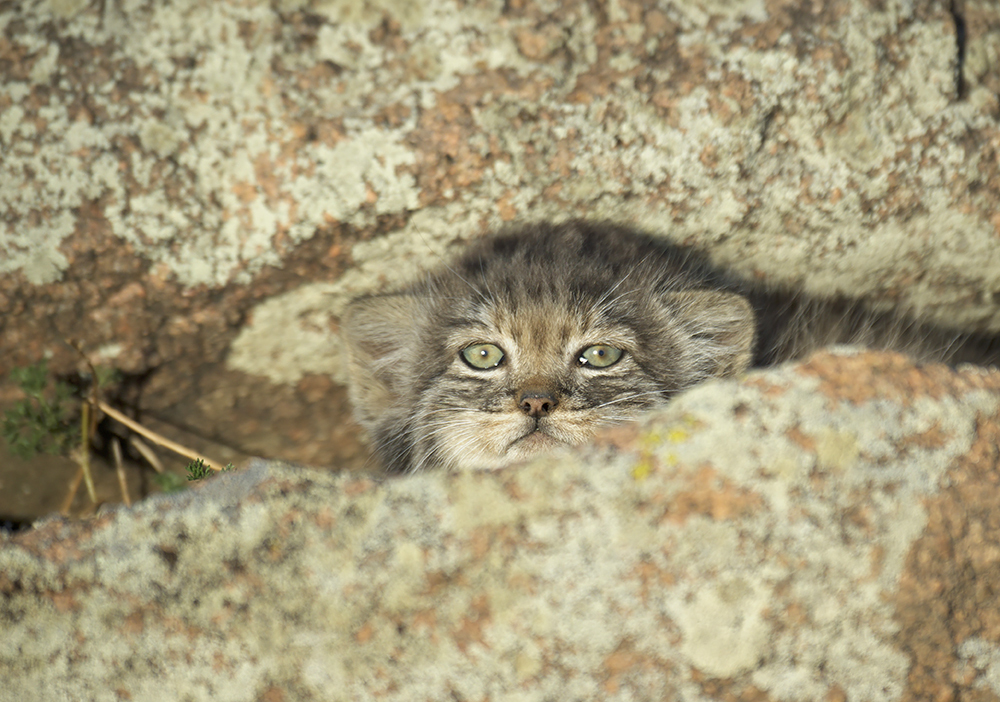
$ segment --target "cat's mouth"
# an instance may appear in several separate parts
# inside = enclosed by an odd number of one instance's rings
[[[562,441],[539,429],[535,429],[515,440],[508,446],[508,451],[515,450],[526,452],[533,452],[540,451],[560,445],[565,445],[566,442]]]

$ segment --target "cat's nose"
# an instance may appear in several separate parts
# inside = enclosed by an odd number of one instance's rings
[[[537,392],[527,391],[522,394],[520,398],[520,408],[526,414],[532,417],[541,417],[546,416],[552,412],[559,403],[552,394],[543,392]]]

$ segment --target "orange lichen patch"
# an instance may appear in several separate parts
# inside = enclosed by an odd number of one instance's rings
[[[26,63],[24,59],[30,51],[22,45],[11,42],[7,37],[0,36],[0,60],[9,61],[14,64],[21,66],[26,78],[28,71],[28,67],[23,65]]]
[[[640,586],[640,596],[644,603],[648,598],[650,592],[654,590],[658,590],[669,587],[675,584],[676,578],[672,573],[662,570],[652,563],[648,561],[640,561],[626,577],[639,580]]]
[[[73,593],[68,591],[64,591],[54,593],[50,596],[50,600],[57,611],[61,613],[68,613],[79,609],[79,604]]]
[[[911,446],[930,449],[939,448],[943,447],[951,437],[942,430],[939,423],[936,423],[926,431],[903,438],[897,445],[900,449]]]
[[[515,31],[515,41],[521,54],[532,60],[543,60],[549,57],[564,44],[564,40],[562,29],[557,24],[547,23],[538,28],[521,27]]]
[[[386,107],[374,118],[378,122],[383,122],[392,128],[397,128],[403,125],[409,118],[412,112],[411,106],[397,103]]]
[[[639,426],[633,423],[612,427],[601,431],[597,433],[592,443],[602,447],[611,447],[621,450],[625,450],[634,449],[641,434],[641,430]]]
[[[408,137],[408,141],[417,151],[417,165],[409,169],[417,180],[422,202],[427,203],[437,200],[449,191],[464,189],[481,181],[485,171],[492,161],[494,155],[502,151],[494,136],[488,137],[482,135],[472,116],[471,108],[490,87],[489,83],[480,86],[464,81],[457,88],[439,95],[436,109],[423,112],[417,127]],[[497,80],[493,88],[501,92],[510,89],[501,76],[491,74]],[[475,148],[476,136],[486,141],[489,149]]]
[[[428,596],[438,596],[448,589],[453,588],[462,588],[466,586],[467,582],[465,577],[461,572],[457,575],[453,576],[440,571],[429,572],[425,576],[426,586],[421,594]]]
[[[140,282],[133,282],[127,284],[106,300],[108,306],[115,307],[134,304],[146,299],[146,291]]]
[[[374,481],[363,477],[362,479],[354,480],[347,482],[343,485],[343,491],[346,496],[352,497],[370,490],[375,487]]]
[[[950,467],[941,493],[926,501],[927,524],[922,536],[914,542],[908,554],[895,599],[896,619],[900,626],[898,647],[910,654],[911,664],[903,700],[953,699],[958,680],[963,678],[959,648],[964,641],[976,636],[993,642],[1000,641],[1000,606],[996,586],[1000,579],[1000,511],[995,506],[1000,503],[1000,414],[980,418],[977,427],[977,436],[969,450]]]
[[[735,118],[740,118],[755,107],[756,101],[751,86],[739,77],[728,75],[721,87],[720,94],[713,94],[708,99],[708,105],[713,117],[724,125],[730,125]],[[736,101],[737,105],[733,105],[732,101]],[[718,159],[713,159],[713,163]]]
[[[474,643],[488,647],[483,636],[483,630],[491,619],[488,597],[484,594],[480,594],[473,599],[466,615],[461,620],[457,628],[452,631],[452,638],[461,651],[465,653],[468,646]]]
[[[972,389],[986,389],[1000,391],[1000,373],[984,373],[977,371],[954,372],[946,366],[937,364],[917,365],[904,354],[872,351],[846,356],[822,352],[815,353],[797,368],[799,373],[820,378],[819,391],[834,400],[859,404],[877,398],[908,401],[915,397],[926,396],[936,399],[949,395],[958,396]]]
[[[437,609],[428,609],[416,612],[410,619],[408,627],[414,630],[425,630],[432,631],[436,629],[437,623]]]
[[[543,189],[543,197],[547,200],[554,200],[558,198],[563,188],[563,184],[559,182],[550,185]]]
[[[256,199],[257,195],[257,187],[255,183],[243,182],[232,185],[231,191],[245,204],[249,203]]]
[[[869,579],[873,581],[877,579],[882,572],[884,567],[886,554],[884,546],[878,545],[873,547],[869,553],[869,559],[871,563],[871,569]]]
[[[782,624],[786,626],[799,627],[809,624],[809,610],[799,602],[793,601],[787,605],[783,613],[783,619]]]
[[[609,83],[603,75],[592,72],[581,73],[577,78],[574,89],[567,98],[567,101],[572,104],[590,104],[595,98],[606,96],[610,88]]]
[[[528,596],[538,594],[538,584],[535,579],[531,576],[524,574],[515,573],[508,578],[506,582],[509,590],[523,593]]]
[[[731,73],[726,75],[725,80],[721,91],[724,96],[736,101],[738,105],[742,110],[747,111],[751,110],[757,104],[759,97],[753,84],[738,74]]]
[[[575,129],[570,129],[564,138],[559,141],[556,147],[556,153],[549,158],[547,165],[550,173],[557,175],[564,178],[572,175],[573,169],[570,164],[576,156],[573,147],[579,135]],[[553,194],[557,194],[561,190],[562,184],[558,183],[551,186],[550,191],[554,190]]]
[[[658,9],[653,9],[646,12],[642,22],[646,31],[645,39],[652,37],[659,37],[673,35],[677,29],[677,25],[670,20],[665,13]]]
[[[474,558],[478,560],[485,556],[490,550],[493,540],[494,533],[492,529],[484,527],[480,527],[474,531],[469,540],[469,550]]]
[[[4,548],[20,547],[32,555],[54,564],[58,565],[83,559],[89,553],[79,548],[79,544],[86,544],[90,542],[98,526],[106,523],[110,520],[106,517],[82,523],[74,523],[67,521],[55,521],[42,524],[24,532],[16,534],[4,543]]]
[[[738,32],[745,39],[754,39],[753,47],[758,49],[765,48],[773,48],[781,36],[792,28],[795,23],[795,19],[791,17],[785,2],[781,0],[767,0],[765,4],[767,8],[767,15],[763,22],[745,22]]]
[[[602,685],[605,694],[615,694],[622,686],[624,678],[640,669],[650,670],[662,668],[664,662],[655,660],[647,654],[638,652],[630,641],[625,641],[603,661],[603,667],[606,677]]]
[[[270,202],[275,202],[284,198],[282,194],[283,184],[276,174],[279,167],[284,166],[287,161],[294,161],[294,155],[282,153],[274,161],[266,154],[262,154],[254,159],[255,189],[263,192]]]
[[[750,377],[742,381],[747,386],[757,389],[763,396],[771,398],[783,396],[787,391],[787,387],[775,383],[761,376]]]
[[[276,686],[271,686],[258,697],[259,702],[286,702],[287,698],[284,691]]]
[[[121,627],[121,632],[135,636],[142,634],[145,629],[145,617],[143,611],[137,610],[128,615],[125,619]]]
[[[815,452],[816,446],[816,439],[804,433],[797,427],[792,427],[785,434],[788,439],[808,452]]]
[[[329,508],[325,508],[316,513],[313,520],[316,525],[322,529],[327,530],[331,528],[336,522],[335,512]]]
[[[354,637],[357,642],[361,644],[365,644],[373,638],[374,634],[374,628],[371,622],[367,622],[355,633]]]
[[[734,687],[731,679],[714,679],[696,669],[692,669],[691,674],[692,680],[700,685],[704,694],[708,699],[725,700],[729,702],[773,702],[774,698],[770,697],[766,692],[750,684],[744,684]]]
[[[509,192],[499,199],[496,204],[497,211],[501,219],[506,222],[513,220],[517,215],[517,211],[512,204],[513,194]]]
[[[1000,211],[990,217],[990,222],[991,222],[998,237],[1000,237]]]
[[[713,467],[705,465],[682,479],[688,485],[667,500],[663,520],[680,525],[693,513],[708,516],[715,520],[727,520],[736,518],[762,508],[763,500],[759,495],[735,486],[728,480],[722,477]]]
[[[231,663],[227,661],[227,659],[221,651],[215,651],[212,656],[212,671],[217,674],[233,669]]]
[[[707,168],[712,169],[718,165],[718,157],[717,150],[713,144],[709,143],[703,148],[699,157],[700,162]]]
[[[166,635],[178,635],[186,637],[191,643],[205,634],[202,628],[190,625],[183,619],[177,616],[166,616],[159,620],[161,630]]]

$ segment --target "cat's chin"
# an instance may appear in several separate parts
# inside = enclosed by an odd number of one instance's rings
[[[511,458],[521,458],[530,456],[540,452],[554,448],[558,446],[566,446],[567,443],[541,431],[536,430],[518,439],[511,443],[507,450],[507,456]]]

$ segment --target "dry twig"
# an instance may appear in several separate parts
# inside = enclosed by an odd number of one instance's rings
[[[200,459],[209,467],[216,471],[223,471],[223,466],[199,454],[188,448],[170,440],[140,424],[101,400],[98,400],[98,407],[104,412],[129,428],[145,437],[151,441],[191,460]]]

